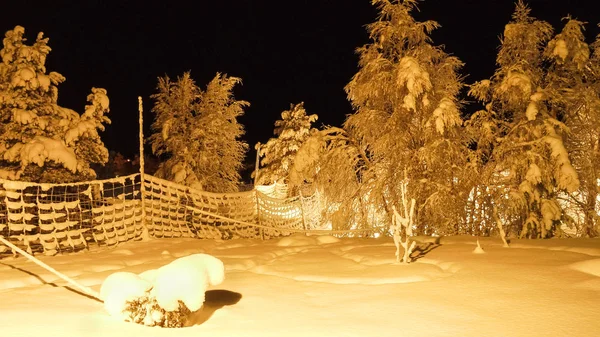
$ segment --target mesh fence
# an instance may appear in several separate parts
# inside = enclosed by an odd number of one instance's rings
[[[203,239],[265,238],[287,235],[296,232],[324,229],[321,224],[318,192],[303,190],[300,196],[285,198],[287,191],[285,185],[271,185],[243,192],[222,194],[199,191],[148,175],[144,176],[143,185],[139,174],[113,179],[71,184],[41,184],[0,180],[0,232],[2,236],[31,253],[42,253],[50,255],[86,249],[89,244],[106,245],[115,245],[121,242],[141,239],[146,227],[150,236],[162,238],[191,237]],[[0,244],[0,253],[10,253],[6,247]]]
[[[65,251],[76,251],[86,248],[89,242],[94,242],[99,245],[111,245],[138,238],[143,230],[139,194],[139,177],[132,176],[109,180],[67,184],[42,184],[0,180],[0,235],[23,247],[29,252],[43,252],[50,255]]]

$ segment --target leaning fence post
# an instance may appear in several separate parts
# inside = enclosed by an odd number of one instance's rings
[[[306,223],[305,208],[304,199],[302,193],[302,191],[301,188],[299,194],[300,208],[302,219],[303,228],[305,231],[308,230]]]
[[[259,225],[263,225],[261,224],[260,215],[260,206],[259,195],[258,191],[255,186],[255,188],[254,189],[256,202],[257,216],[257,222]],[[259,234],[261,239],[264,240],[264,229],[261,227],[259,227]]]

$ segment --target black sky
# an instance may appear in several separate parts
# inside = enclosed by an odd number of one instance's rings
[[[68,81],[59,86],[59,104],[82,113],[86,98],[92,87],[106,88],[111,102],[110,118],[113,122],[101,136],[109,149],[133,156],[138,150],[138,127],[137,96],[144,97],[146,134],[152,121],[150,94],[154,93],[158,77],[165,75],[175,78],[187,70],[202,88],[219,72],[242,78],[244,84],[235,90],[236,98],[249,101],[251,106],[240,120],[248,132],[244,138],[252,148],[257,141],[265,142],[272,136],[273,124],[290,104],[304,101],[307,112],[319,114],[319,124],[340,125],[348,114],[352,112],[343,89],[357,69],[356,48],[369,42],[364,26],[377,18],[377,11],[368,0],[319,0],[271,1],[249,0],[211,1],[164,1],[156,4],[152,1],[11,1],[2,5],[0,16],[1,30],[6,31],[17,25],[24,26],[30,43],[41,30],[50,38],[51,51],[47,64],[48,70],[62,73]],[[434,43],[445,45],[446,51],[460,58],[465,64],[463,71],[467,84],[488,77],[493,73],[499,38],[514,9],[514,0],[428,0],[421,3],[415,16],[420,20],[436,20],[443,26],[432,35]],[[567,15],[589,22],[587,36],[590,43],[598,33],[596,1],[571,0],[567,1],[529,0],[533,16],[549,21],[558,31],[562,27],[561,19]],[[253,158],[253,149],[247,157]]]

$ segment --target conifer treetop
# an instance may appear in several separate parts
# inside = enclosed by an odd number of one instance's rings
[[[82,116],[72,110],[58,105],[58,85],[66,79],[57,72],[46,73],[45,61],[51,49],[48,45],[49,39],[39,33],[35,42],[31,45],[26,45],[25,29],[19,25],[12,30],[6,32],[0,56],[3,60],[0,64],[0,117],[4,123],[0,127],[0,176],[4,178],[26,180],[38,182],[64,182],[94,179],[96,173],[90,168],[90,164],[95,163],[104,164],[108,159],[108,152],[98,134],[110,120],[106,115],[109,110],[109,100],[105,89],[92,88],[92,93],[87,97],[88,103]]]

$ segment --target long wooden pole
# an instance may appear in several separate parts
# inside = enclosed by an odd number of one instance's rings
[[[69,277],[59,272],[21,249],[5,239],[4,237],[0,236],[0,242],[4,243],[4,244],[33,262],[64,280],[78,289],[87,294],[101,301],[100,294],[88,287],[82,285],[78,283]]]

